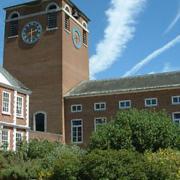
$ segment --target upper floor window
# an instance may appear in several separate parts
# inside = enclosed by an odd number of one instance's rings
[[[19,96],[17,96],[17,102],[16,113],[18,117],[23,117],[23,97]]]
[[[11,102],[10,104],[11,99],[10,94],[9,92],[3,91],[2,96],[2,113],[6,114],[10,114],[10,106]]]
[[[97,111],[102,111],[106,110],[106,103],[105,102],[102,102],[98,103],[94,103],[94,110]]]
[[[131,100],[122,100],[124,101],[119,101],[119,109],[124,109],[131,108]]]
[[[152,107],[157,106],[157,98],[147,98],[149,99],[145,99],[145,107]]]
[[[48,12],[47,17],[47,27],[48,29],[52,29],[57,27],[57,11],[56,11],[58,7],[57,4],[53,3],[51,5],[50,3],[47,7],[46,11]]]
[[[37,131],[46,132],[47,126],[46,128],[47,124],[47,120],[46,113],[44,112],[38,112],[34,114],[34,121],[33,119],[34,123],[34,130]]]
[[[10,14],[9,18],[10,22],[9,23],[9,37],[17,36],[18,34],[19,25],[18,21],[18,17],[20,16],[18,12],[14,12]]]
[[[95,118],[95,123],[94,121],[95,128],[94,126],[95,130],[95,131],[100,127],[105,124],[106,124],[107,120],[106,117],[98,117],[100,118]]]
[[[173,96],[172,99],[172,104],[175,105],[180,104],[180,96]]]
[[[69,15],[65,14],[64,25],[65,29],[69,31],[70,31],[70,19]]]
[[[10,137],[9,130],[5,129],[4,129],[2,131],[2,147],[4,150],[8,150],[9,148],[10,142],[10,138],[9,135]]]
[[[82,143],[83,141],[83,131],[82,120],[72,120],[71,123],[71,139],[72,143]]]
[[[81,104],[77,104],[75,105],[71,105],[71,112],[82,112],[82,105]]]
[[[175,123],[180,125],[180,112],[176,112],[172,114],[173,118],[173,120]]]
[[[87,45],[88,42],[87,37],[87,33],[83,28],[83,44]]]

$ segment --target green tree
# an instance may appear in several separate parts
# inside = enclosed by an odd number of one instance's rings
[[[172,121],[164,111],[158,112],[154,112],[146,110],[141,110],[131,109],[133,110],[120,111],[111,122],[104,126],[98,129],[98,131],[93,134],[91,138],[90,149],[110,149],[108,148],[115,149],[133,149],[139,152],[143,152],[147,150],[157,151],[158,149],[162,148],[162,149],[170,147],[173,148],[179,148],[180,140],[180,136],[179,132],[180,127],[175,125]]]
[[[147,179],[146,174],[144,170],[144,162],[143,155],[136,152],[134,152],[127,150],[118,150],[120,151],[112,150],[94,150],[85,156],[82,162],[82,168],[80,172],[80,179],[93,180],[115,180],[119,179],[124,180],[137,180],[142,179],[140,180],[145,180]]]

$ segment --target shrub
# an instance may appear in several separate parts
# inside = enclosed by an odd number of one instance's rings
[[[118,150],[120,151],[112,150],[94,150],[85,156],[82,162],[82,168],[80,172],[80,177],[81,179],[92,180],[97,180],[101,179],[107,180],[105,179],[112,180],[120,179],[124,180],[128,179],[129,180],[137,180],[142,179],[140,180],[145,180],[147,179],[146,175],[144,171],[144,162],[143,157],[140,153],[124,150]]]
[[[54,180],[54,179],[58,180],[61,179],[66,180],[76,179],[79,172],[80,167],[81,163],[81,158],[83,157],[84,153],[85,152],[78,147],[74,146],[70,146],[62,145],[55,149],[48,157],[44,159],[43,164],[43,171],[40,173],[42,178],[47,177],[50,179]],[[43,176],[44,175],[45,173],[45,176]]]
[[[131,110],[118,112],[115,118],[108,124],[103,127],[98,129],[98,131],[93,134],[91,138],[90,149],[110,149],[108,148],[115,149],[129,149],[131,148],[136,150],[139,152],[143,152],[149,150],[156,151],[161,148],[164,149],[169,147],[174,148],[179,148],[180,140],[180,134],[177,134],[180,128],[175,125],[167,115],[165,112],[153,112],[146,110],[139,110],[133,109]]]
[[[180,151],[170,150],[172,149],[167,149],[165,150],[161,150],[156,153],[150,153],[152,152],[145,153],[145,156],[147,164],[146,172],[148,177],[148,179],[155,179],[164,180],[166,179],[171,180],[180,179]]]

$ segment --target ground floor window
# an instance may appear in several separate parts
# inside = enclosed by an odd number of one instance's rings
[[[95,127],[95,131],[100,127],[105,124],[106,124],[107,120],[107,118],[105,117],[97,117],[99,118],[95,118],[95,122],[94,123]]]
[[[16,148],[17,150],[20,146],[23,139],[23,133],[21,132],[17,132],[16,135]]]
[[[71,123],[71,138],[73,143],[82,143],[83,141],[83,131],[82,124],[82,120],[72,120]]]
[[[180,112],[177,112],[173,113],[172,117],[173,115],[173,120],[175,123],[180,125]]]
[[[2,147],[4,150],[8,150],[9,148],[10,143],[9,130],[5,129],[3,129],[2,132]]]
[[[46,132],[46,113],[42,112],[37,112],[39,113],[35,113],[34,118],[34,130],[37,131]]]

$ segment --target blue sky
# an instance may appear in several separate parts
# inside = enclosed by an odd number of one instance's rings
[[[89,27],[90,32],[89,37],[89,53],[91,78],[100,79],[118,78],[119,77],[162,72],[180,70],[180,0],[106,0],[100,1],[90,0],[86,1],[82,0],[72,0],[80,9],[86,13],[91,20]],[[2,64],[3,50],[3,34],[4,20],[2,8],[9,5],[13,5],[18,3],[27,2],[24,0],[1,0],[0,5],[0,61]]]

